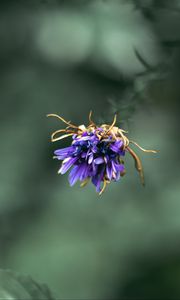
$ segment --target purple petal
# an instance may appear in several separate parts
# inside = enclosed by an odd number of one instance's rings
[[[93,147],[91,149],[93,153],[97,153],[98,150],[96,145],[93,145]]]
[[[105,163],[107,164],[109,161],[109,156],[107,155],[105,155],[104,158]]]
[[[92,176],[92,182],[96,187],[96,192],[100,192],[101,190],[100,186],[101,184],[101,180],[98,176],[94,176],[93,178]]]
[[[87,141],[91,139],[91,136],[81,136],[83,137],[79,137],[75,140],[78,141],[80,142],[81,140],[82,142]]]
[[[79,168],[77,172],[78,172],[79,180],[82,181],[84,177],[84,175],[87,169],[87,164],[85,163],[83,163],[79,165]]]
[[[82,136],[88,136],[88,132],[86,131],[82,133]]]
[[[118,153],[120,152],[118,151],[122,151],[121,150],[120,148],[123,146],[123,142],[124,141],[120,140],[118,141],[117,141],[114,143],[110,145],[110,148],[113,152]]]
[[[69,175],[69,180],[70,186],[73,186],[79,178],[78,173],[77,175],[77,171],[79,167],[80,166],[74,166],[70,172]]]
[[[81,155],[82,158],[85,158],[86,157],[86,153],[84,151]]]
[[[116,164],[112,159],[111,163],[112,167],[112,171],[115,172],[116,172]]]
[[[114,179],[116,180],[114,181],[118,181],[120,178],[120,172],[117,172],[115,175]]]
[[[105,167],[103,166],[104,167],[100,167],[99,173],[98,173],[94,176],[92,178],[92,182],[96,187],[96,191],[99,192],[101,191],[101,182],[102,182],[104,177],[104,173]]]
[[[99,127],[95,130],[98,131],[103,132],[105,130],[103,128]]]
[[[125,150],[120,149],[118,154],[122,156],[126,155],[125,154]]]
[[[71,171],[69,175],[69,180],[70,186],[73,186],[77,181],[78,180],[82,181],[88,177],[89,175],[88,171],[89,171],[87,163],[82,163],[82,164],[75,166]]]
[[[86,154],[86,160],[87,160],[90,153],[90,149],[89,149]]]
[[[69,156],[73,153],[75,148],[73,146],[69,146],[71,147],[68,147],[60,149],[54,151],[54,153],[57,157],[57,158],[61,160]]]
[[[88,159],[88,164],[91,164],[93,160],[93,154],[91,153]]]
[[[89,178],[90,173],[90,169],[88,164],[87,163],[83,163],[85,164],[82,164],[79,172],[79,180],[82,181],[86,179],[88,176]]]
[[[65,174],[69,169],[78,159],[78,157],[69,157],[71,158],[66,158],[63,162],[61,167],[58,172],[58,173]]]
[[[111,162],[112,164],[112,168],[115,173],[118,172],[123,172],[125,168],[123,164],[119,164],[113,161]]]
[[[104,163],[104,159],[101,157],[97,157],[99,158],[94,159],[94,163],[98,165],[99,164],[100,164]]]
[[[93,161],[92,168],[92,176],[95,176],[97,173],[98,169],[98,165],[95,165]]]
[[[110,180],[112,179],[112,175],[113,173],[112,168],[110,162],[106,167],[107,178]]]
[[[126,169],[125,168],[123,164],[117,164],[116,167],[117,171],[122,172]]]

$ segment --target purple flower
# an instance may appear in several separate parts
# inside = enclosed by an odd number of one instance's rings
[[[70,147],[59,149],[54,152],[55,156],[58,160],[62,160],[62,165],[57,173],[64,174],[70,169],[69,178],[69,182],[72,187],[78,180],[84,185],[90,178],[95,187],[97,192],[101,193],[101,184],[105,182],[118,181],[123,174],[125,170],[123,162],[120,157],[125,155],[124,145],[122,139],[114,140],[110,135],[108,139],[103,139],[98,133],[103,131],[103,129],[99,128],[91,132],[86,131],[79,135],[74,134],[72,138],[72,143]]]
[[[54,153],[56,159],[63,161],[58,173],[64,174],[70,169],[69,178],[69,182],[72,187],[78,180],[81,182],[81,186],[84,186],[90,179],[95,186],[100,195],[105,189],[108,182],[117,181],[125,174],[124,162],[120,157],[125,155],[126,152],[130,154],[134,160],[136,168],[139,174],[142,183],[144,186],[144,176],[142,164],[140,159],[133,149],[129,146],[132,144],[136,146],[144,152],[157,153],[155,150],[147,150],[143,148],[138,144],[132,140],[129,140],[126,135],[127,132],[116,126],[117,116],[116,114],[111,125],[103,124],[98,127],[92,119],[92,111],[89,112],[89,124],[87,127],[84,125],[77,126],[68,121],[56,114],[48,114],[47,117],[56,117],[68,126],[64,129],[57,130],[51,134],[51,141],[54,142],[61,140],[68,137],[72,138],[71,146],[61,149],[56,150]]]

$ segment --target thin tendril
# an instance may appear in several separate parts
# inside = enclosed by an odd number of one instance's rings
[[[106,134],[111,131],[111,130],[114,126],[116,122],[117,118],[117,117],[116,113],[113,120],[113,122],[110,126],[106,133]]]
[[[56,114],[48,114],[47,117],[55,117],[59,119],[63,122],[69,126],[73,128],[79,129],[77,126],[67,121],[63,118]]]
[[[89,118],[90,126],[93,125],[96,127],[96,125],[92,119],[91,120],[92,114],[92,109],[89,114]]]
[[[144,176],[143,168],[142,165],[141,161],[135,152],[129,147],[126,148],[133,158],[135,162],[135,166],[137,170],[139,173],[142,185],[145,185]]]
[[[131,140],[128,142],[135,145],[144,152],[151,153],[156,153],[159,151],[153,150],[147,150],[143,148],[137,143]]]
[[[103,186],[99,194],[100,195],[103,193],[107,185],[107,182],[104,178]]]
[[[123,134],[123,130],[119,129],[118,133],[120,134],[123,141],[124,146],[124,150],[129,144],[129,139]]]
[[[52,133],[51,138],[51,140],[53,140],[55,135],[62,132],[63,134],[63,132],[66,133],[75,133],[71,130],[65,129],[62,129],[58,130]]]
[[[91,178],[88,178],[84,180],[80,185],[80,187],[82,187],[86,186],[90,179]]]
[[[51,136],[51,141],[54,142],[58,141],[59,140],[63,139],[70,136],[74,135],[74,133],[68,133],[70,134],[66,134],[56,138],[52,138]]]

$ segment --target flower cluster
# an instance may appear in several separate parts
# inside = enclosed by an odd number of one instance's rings
[[[68,125],[65,129],[61,129],[56,131],[52,134],[51,139],[53,142],[71,136],[72,140],[71,145],[65,148],[56,150],[54,158],[63,161],[58,173],[64,174],[70,169],[69,178],[69,182],[72,187],[79,179],[83,187],[90,179],[95,186],[98,193],[102,194],[107,184],[113,181],[118,181],[125,173],[124,160],[121,158],[124,157],[126,152],[129,152],[135,160],[135,165],[140,175],[142,183],[144,184],[144,179],[142,165],[140,160],[133,150],[129,147],[129,143],[133,143],[142,150],[148,152],[157,152],[153,150],[145,150],[136,143],[128,140],[128,138],[124,135],[125,131],[115,126],[116,120],[116,115],[111,125],[104,124],[97,126],[92,120],[90,111],[89,120],[89,124],[86,128],[84,125],[76,126],[57,115],[53,114],[47,116],[55,116]],[[57,137],[55,136],[62,133],[66,133]]]

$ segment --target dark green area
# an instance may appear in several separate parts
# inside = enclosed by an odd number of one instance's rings
[[[0,104],[0,135],[1,139],[0,156],[0,268],[13,270],[31,276],[35,282],[44,282],[55,292],[57,299],[180,299],[180,218],[179,157],[180,141],[179,137],[180,35],[180,1],[132,1],[115,0],[63,1],[54,0],[38,1],[9,1],[0,1]],[[82,190],[78,185],[70,189],[67,174],[63,176],[57,175],[59,162],[52,159],[54,150],[67,146],[70,140],[63,140],[54,144],[50,142],[51,132],[64,127],[63,123],[55,119],[45,117],[49,113],[56,113],[78,125],[88,123],[89,110],[93,110],[93,118],[98,123],[112,121],[114,113],[118,113],[118,124],[129,131],[129,137],[148,149],[159,149],[158,154],[146,154],[135,148],[143,163],[145,173],[146,187],[142,188],[132,158],[126,154],[125,162],[127,174],[117,183],[112,183],[100,198],[96,193],[91,183]],[[15,298],[20,292],[14,291]]]

